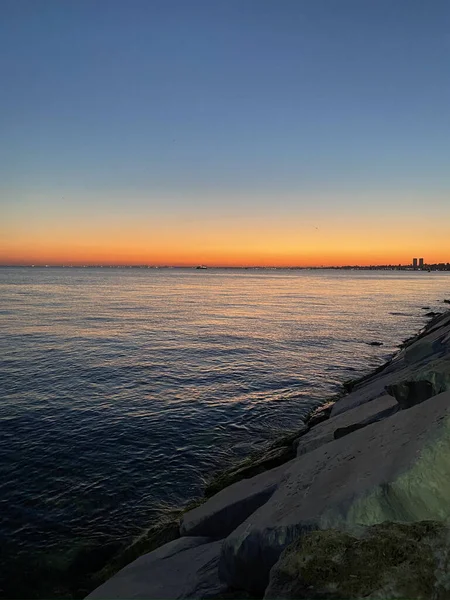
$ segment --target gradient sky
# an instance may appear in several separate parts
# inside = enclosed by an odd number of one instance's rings
[[[414,255],[430,261],[450,261],[450,1],[441,0],[0,0],[0,263],[146,263],[150,264],[293,265],[408,263]]]

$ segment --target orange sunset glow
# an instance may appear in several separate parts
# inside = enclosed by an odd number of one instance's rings
[[[2,231],[0,249],[2,264],[69,264],[73,265],[108,264],[138,264],[180,266],[194,266],[200,264],[211,266],[338,266],[352,264],[410,264],[412,256],[424,255],[429,263],[449,260],[449,240],[447,223],[443,220],[436,222],[424,222],[417,215],[392,217],[389,222],[383,217],[372,214],[341,214],[335,210],[332,215],[310,214],[304,217],[293,212],[291,219],[288,214],[264,213],[252,216],[244,214],[238,219],[230,215],[158,215],[154,218],[148,215],[140,219],[124,212],[119,215],[69,216],[64,219],[60,216],[43,218],[37,214],[31,221],[11,218]]]

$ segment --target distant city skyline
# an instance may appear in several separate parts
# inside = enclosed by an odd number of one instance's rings
[[[4,264],[0,266],[6,268],[22,267],[27,268],[99,268],[130,268],[153,269],[169,269],[173,268],[190,269],[221,269],[225,268],[246,269],[346,269],[362,269],[397,270],[418,271],[422,270],[443,271],[450,271],[450,262],[426,263],[416,263],[414,258],[411,264],[400,264],[389,263],[377,265],[374,264],[368,265],[351,264],[338,266],[334,265],[306,266],[302,266],[298,265],[294,266],[284,265],[279,266],[271,265],[251,265],[243,266],[209,265],[167,265],[161,264],[157,265],[151,264],[103,264],[99,263],[81,264],[64,263],[54,264],[35,264],[31,263],[11,264]]]
[[[329,266],[409,263],[414,255],[432,264],[450,256],[450,187],[448,117],[450,101],[450,4],[445,0],[395,0],[321,2],[317,0],[130,0],[1,0],[0,51],[4,58],[0,102],[0,264],[118,264],[260,266]]]

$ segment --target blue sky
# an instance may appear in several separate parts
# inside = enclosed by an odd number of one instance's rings
[[[162,215],[166,209],[200,211],[212,205],[251,209],[308,206],[309,192],[326,194],[330,205],[339,201],[343,210],[357,210],[373,192],[379,193],[379,202],[392,206],[392,195],[398,193],[399,207],[407,206],[409,192],[427,197],[432,206],[446,211],[450,180],[450,3],[444,0],[85,0],[2,0],[0,7],[0,59],[2,78],[0,97],[0,172],[2,200],[10,212],[38,203],[48,211],[64,197],[79,207],[94,203],[104,208],[117,202],[135,213],[149,206]]]

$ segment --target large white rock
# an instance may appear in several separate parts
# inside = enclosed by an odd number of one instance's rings
[[[445,392],[417,405],[325,445],[290,462],[271,498],[224,540],[219,569],[220,575],[229,585],[262,594],[267,584],[270,570],[284,548],[305,530],[330,528],[349,529],[357,525],[369,525],[389,520],[395,521],[442,520],[450,517],[450,392]]]
[[[355,387],[354,391],[339,399],[333,406],[331,412],[331,417],[333,417],[372,401],[386,394],[386,386],[393,384],[408,378],[408,369],[404,362],[403,352],[397,356],[394,361],[387,366],[382,372],[373,377],[369,378],[362,383]]]
[[[334,435],[337,430],[360,424],[362,426],[372,420],[380,420],[385,417],[387,417],[397,409],[398,405],[394,397],[387,394],[363,404],[336,416],[332,417],[315,426],[306,434],[300,438],[297,448],[297,455],[298,457],[314,450],[324,444],[334,441]]]
[[[110,579],[87,596],[87,599],[108,600],[119,599],[166,600],[190,598],[207,598],[220,597],[226,591],[226,585],[220,582],[218,576],[218,563],[222,541],[212,541],[208,538],[198,537],[191,538],[185,537],[173,541],[148,554],[142,556],[124,568]]]

